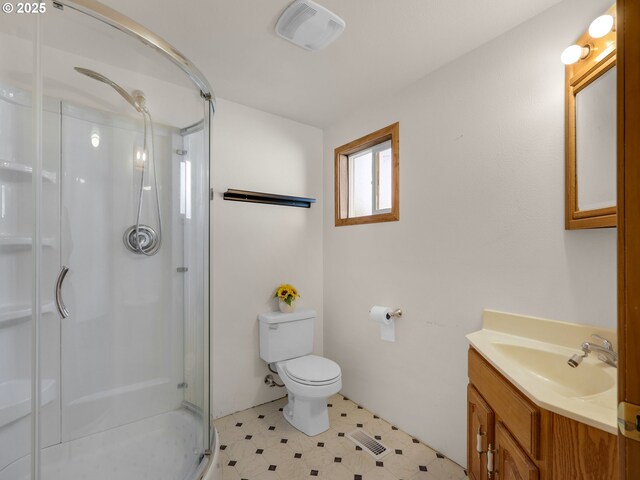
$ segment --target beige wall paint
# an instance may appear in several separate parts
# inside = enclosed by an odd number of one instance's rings
[[[275,309],[277,305],[272,297],[276,286],[284,281],[294,284],[302,295],[298,306],[317,310],[315,352],[322,354],[322,135],[321,130],[224,100],[218,100],[213,129],[211,179],[215,194],[211,206],[211,302],[212,324],[212,414],[217,418],[286,395],[285,389],[267,387],[263,382],[268,367],[259,357],[258,313]],[[310,209],[225,201],[221,194],[229,188],[233,188],[318,198]]]
[[[487,308],[610,327],[615,325],[616,230],[564,231],[564,68],[558,59],[562,50],[573,42],[611,2],[600,0],[568,0],[396,94],[356,112],[324,131],[324,354],[342,365],[344,394],[465,465],[466,334],[480,328],[482,308]],[[333,204],[333,148],[394,122],[400,121],[400,222],[335,228]],[[378,326],[368,321],[367,312],[373,304],[401,307],[405,315],[397,322],[396,343],[381,342]]]

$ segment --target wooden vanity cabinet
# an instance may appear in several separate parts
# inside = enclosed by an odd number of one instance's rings
[[[617,477],[617,440],[616,436],[538,407],[495,369],[475,349],[469,348],[469,383],[467,393],[467,440],[467,453],[468,477],[473,480],[611,480]],[[488,473],[487,466],[489,449],[493,455],[493,474]]]
[[[494,477],[504,480],[539,480],[539,471],[535,464],[530,460],[526,454],[511,435],[502,422],[498,422],[496,425],[495,437],[496,435],[495,452],[495,468]]]

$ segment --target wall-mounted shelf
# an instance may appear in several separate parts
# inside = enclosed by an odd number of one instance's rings
[[[27,176],[31,176],[33,172],[32,167],[13,162],[9,162],[0,160],[0,172],[2,171],[9,172],[15,174]],[[55,183],[56,181],[56,174],[45,170],[43,170],[42,173],[43,179]]]
[[[0,428],[30,414],[31,408],[31,379],[15,379],[0,383]],[[41,406],[45,406],[53,401],[57,398],[56,383],[55,379],[45,379],[41,379]]]
[[[28,247],[32,246],[33,242],[32,237],[28,236],[0,235],[0,247],[4,246],[13,247]],[[54,247],[54,238],[44,237],[42,240],[42,245],[45,247]]]
[[[0,328],[12,326],[31,319],[32,312],[31,305],[19,305],[15,306],[8,306],[0,307]],[[52,302],[42,305],[42,314],[54,312],[54,305]]]
[[[310,208],[311,204],[316,202],[316,198],[300,197],[249,191],[243,190],[229,189],[222,195],[225,200],[278,205],[295,207]]]

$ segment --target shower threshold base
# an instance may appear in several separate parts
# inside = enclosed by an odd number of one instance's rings
[[[185,409],[169,412],[67,442],[44,448],[41,452],[41,480],[80,480],[84,479],[99,480],[141,480],[145,479],[162,480],[190,480],[196,471],[199,457],[196,453],[201,435],[200,419]],[[0,480],[30,480],[30,456],[28,455],[9,465],[0,472]]]

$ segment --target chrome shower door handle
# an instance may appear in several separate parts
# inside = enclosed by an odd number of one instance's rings
[[[61,291],[63,282],[69,270],[69,267],[63,265],[60,271],[56,282],[55,289],[55,301],[56,307],[61,318],[63,319],[68,317],[69,313],[63,301]]]

